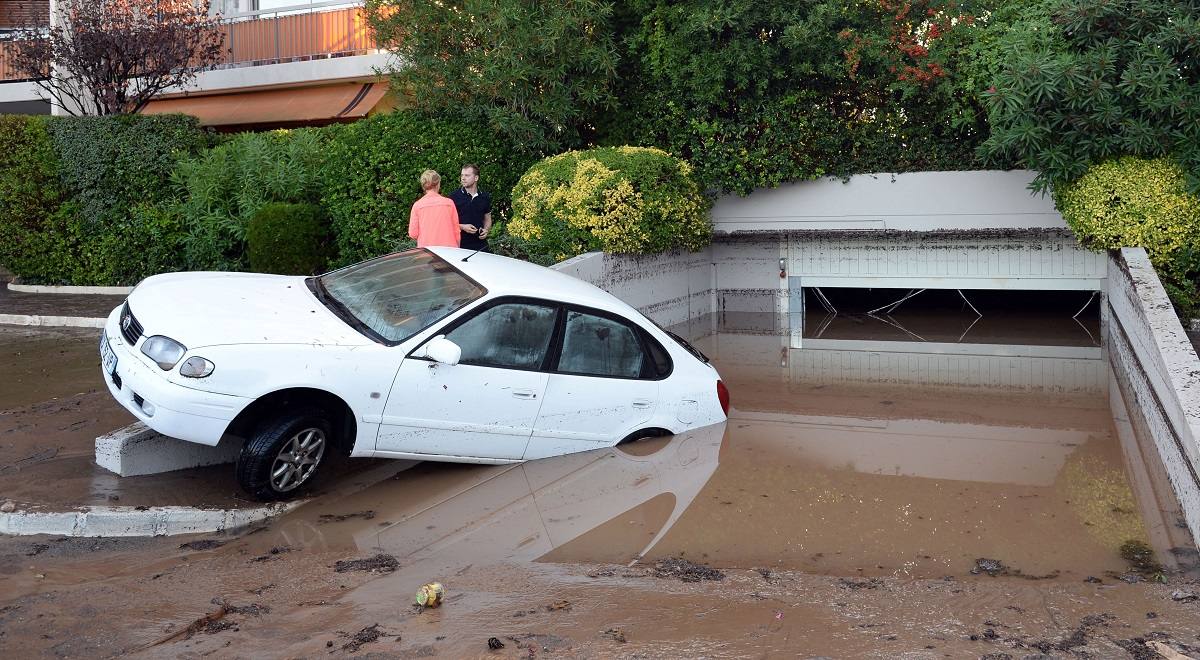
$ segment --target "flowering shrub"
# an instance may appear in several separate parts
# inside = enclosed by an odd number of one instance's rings
[[[695,251],[710,243],[712,231],[708,216],[710,205],[694,178],[690,164],[659,149],[627,146],[572,151],[550,157],[532,166],[518,182],[513,191],[513,218],[507,231],[525,244],[521,246],[532,261],[548,265],[592,250],[620,253],[649,253],[681,248]]]
[[[1057,190],[1055,195],[1058,208],[1082,244],[1095,249],[1109,249],[1123,247],[1144,247],[1175,304],[1185,313],[1193,313],[1200,302],[1197,285],[1200,274],[1200,198],[1185,190],[1185,174],[1180,166],[1168,158],[1151,159],[1124,157],[1095,164],[1078,180]]]

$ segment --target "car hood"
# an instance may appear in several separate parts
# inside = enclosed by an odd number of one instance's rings
[[[372,343],[321,304],[307,287],[305,277],[240,273],[192,272],[158,275],[145,279],[127,298],[130,309],[143,327],[146,336],[165,335],[182,343],[190,349],[206,346],[234,344],[314,344],[359,345]]]

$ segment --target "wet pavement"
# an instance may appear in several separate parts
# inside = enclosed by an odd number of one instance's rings
[[[124,302],[126,296],[120,295],[65,294],[39,294],[10,291],[0,276],[0,314],[7,314],[98,318],[106,318],[113,309]]]
[[[1112,380],[1101,350],[1074,329],[1042,344],[1012,341],[1037,330],[1037,318],[1017,318],[959,342],[940,320],[894,317],[921,340],[869,318],[823,329],[768,315],[728,315],[697,320],[686,329],[719,368],[733,395],[729,422],[673,437],[510,466],[423,464],[351,495],[326,497],[249,534],[121,541],[35,538],[0,540],[0,655],[179,657],[229,656],[518,657],[1113,657],[1151,658],[1170,652],[1200,657],[1200,597],[1196,554],[1154,455],[1111,414]],[[447,585],[442,608],[421,611],[410,604],[417,587],[432,579]]]
[[[88,329],[0,326],[0,364],[4,365],[4,378],[0,378],[0,502],[11,500],[23,510],[54,511],[73,510],[83,506],[155,507],[176,505],[209,508],[257,508],[262,503],[248,499],[237,485],[232,464],[135,477],[120,477],[95,464],[95,438],[138,421],[114,401],[101,380],[97,344],[98,330]],[[341,486],[384,462],[372,460],[335,460],[329,473],[320,475],[313,488],[318,492]]]

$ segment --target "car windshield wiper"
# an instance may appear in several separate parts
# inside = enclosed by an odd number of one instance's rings
[[[318,277],[311,277],[306,280],[308,287],[322,304],[358,332],[378,343],[387,344],[387,340],[365,323],[358,318],[338,300],[330,294]]]

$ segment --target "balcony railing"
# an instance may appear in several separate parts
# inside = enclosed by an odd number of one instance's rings
[[[227,20],[220,26],[225,35],[226,52],[220,68],[248,66],[376,53],[378,48],[367,23],[363,6],[341,7],[343,8],[297,13],[293,10],[280,10],[276,12],[258,12],[251,18],[240,17]],[[0,42],[0,82],[13,82],[23,78],[11,67],[11,56],[16,47],[10,42]]]
[[[378,50],[366,20],[364,9],[360,5],[338,9],[300,13],[289,13],[269,17],[229,20],[221,28],[225,32],[227,53],[224,66],[247,66],[332,57],[367,54]]]
[[[11,63],[16,51],[16,45],[12,42],[0,41],[0,82],[13,82],[28,79],[25,75],[18,73]]]

